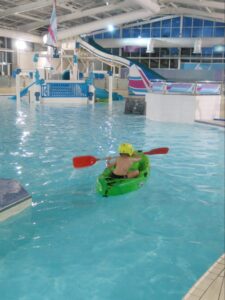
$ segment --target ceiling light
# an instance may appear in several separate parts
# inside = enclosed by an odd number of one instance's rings
[[[114,32],[114,26],[112,25],[108,25],[108,31],[112,32],[113,30]]]
[[[17,40],[16,43],[16,48],[19,50],[25,50],[27,48],[27,44],[22,40]]]

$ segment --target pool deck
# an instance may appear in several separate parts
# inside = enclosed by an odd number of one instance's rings
[[[223,254],[208,270],[193,286],[184,297],[183,300],[225,300],[225,254]]]
[[[225,127],[225,121],[223,120],[195,120],[195,122],[204,124],[209,125],[223,127]]]

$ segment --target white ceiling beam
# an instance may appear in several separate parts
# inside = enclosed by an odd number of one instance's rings
[[[42,44],[43,42],[42,37],[34,35],[24,32],[16,31],[14,30],[0,29],[0,35],[1,37],[5,37],[9,38],[22,40],[30,42]]]
[[[178,7],[177,9],[173,8],[165,8],[161,9],[160,14],[164,15],[171,14],[186,15],[190,15],[198,17],[205,17],[206,19],[210,19],[222,21],[224,22],[224,14],[222,13],[217,13],[213,12],[212,14],[207,13],[209,12],[193,9],[191,9]]]
[[[110,17],[110,18],[101,19],[100,21],[91,22],[83,25],[81,25],[64,30],[58,32],[57,37],[58,35],[58,40],[63,40],[72,38],[81,34],[84,34],[103,29],[108,27],[110,24],[115,26],[118,25],[149,17],[154,15],[153,14],[150,10],[146,9],[141,9],[130,13],[126,13]]]
[[[217,9],[225,10],[225,6],[224,2],[214,1],[209,1],[205,0],[199,1],[189,0],[185,2],[184,0],[160,0],[161,3],[170,4],[171,2],[176,3],[178,3],[188,5],[202,7],[207,7]]]
[[[57,20],[58,24],[68,21],[78,19],[84,17],[95,17],[96,14],[104,13],[110,11],[111,11],[122,8],[129,5],[129,1],[125,1],[119,4],[114,4],[106,6],[106,5],[99,7],[82,11],[83,10],[77,10],[73,13],[62,16],[57,17]],[[36,22],[25,25],[19,27],[20,30],[30,32],[39,28],[45,26],[49,24],[49,19],[40,22]]]
[[[158,13],[160,10],[160,6],[158,5],[159,4],[154,1],[156,0],[132,0],[133,3],[139,4],[142,8],[146,8],[155,13]]]

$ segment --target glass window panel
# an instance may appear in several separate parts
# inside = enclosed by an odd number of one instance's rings
[[[196,27],[202,27],[203,25],[203,20],[201,19],[193,19],[193,26]]]
[[[155,22],[153,22],[152,25],[153,28],[161,27],[161,22],[159,21]]]
[[[168,20],[163,20],[162,23],[162,28],[167,28],[171,26],[171,19],[166,19]]]
[[[112,38],[112,32],[104,32],[103,37],[104,38],[108,38],[106,39],[111,38]]]
[[[154,52],[149,54],[151,55],[149,56],[154,57],[159,57],[160,55],[160,48],[154,48]]]
[[[170,35],[171,31],[170,33],[171,29],[169,28],[162,28],[161,31],[161,37],[170,37]]]
[[[118,29],[114,31],[113,34],[113,38],[120,38],[120,30]]]
[[[191,28],[183,28],[182,33],[182,37],[191,37]]]
[[[161,48],[160,51],[160,57],[162,57],[169,56],[169,52],[170,52],[168,48]]]
[[[130,29],[128,28],[124,29],[123,29],[122,33],[122,37],[127,38],[131,37],[130,36]]]
[[[193,27],[192,30],[192,37],[202,37],[202,28],[198,27]]]
[[[214,30],[214,37],[225,37],[225,28],[223,27],[215,27]]]
[[[211,56],[213,51],[213,49],[209,47],[205,47],[203,48],[202,49],[202,56]]]
[[[177,69],[178,67],[178,59],[171,59],[170,62],[170,68],[173,69]]]
[[[140,31],[141,33],[140,29],[134,28],[131,30],[131,37],[134,38],[141,36],[140,35]]]
[[[160,28],[152,28],[152,37],[160,37]]]
[[[169,59],[161,59],[160,62],[160,68],[169,68]]]
[[[143,27],[141,34],[141,35],[143,38],[146,37],[150,37],[150,29],[144,29]]]
[[[181,51],[181,56],[190,56],[192,51],[191,52],[191,48],[182,48]]]
[[[213,21],[205,20],[204,21],[204,27],[213,27]]]
[[[215,22],[215,26],[218,27],[225,27],[225,23],[219,22]]]
[[[146,28],[150,29],[151,25],[150,23],[146,24],[141,25],[143,26],[141,27]]]
[[[211,27],[204,27],[203,29],[202,36],[205,37],[212,37],[213,35],[213,28]]]
[[[101,34],[97,34],[93,37],[96,39],[102,39],[102,33]]]
[[[151,59],[150,62],[150,68],[159,68],[159,59]]]
[[[180,28],[172,28],[171,37],[179,37],[180,33]]]
[[[131,47],[131,52],[130,50],[131,57],[139,57],[140,55],[140,48],[135,46],[136,47]]]
[[[149,57],[149,53],[146,53],[146,49],[147,51],[146,47],[144,48],[140,48],[140,53],[141,57]]]
[[[129,52],[127,47],[123,47],[122,50],[122,56],[125,57],[129,57],[130,56],[130,52]]]
[[[179,49],[177,48],[170,48],[170,56],[178,56],[179,54]]]
[[[175,17],[177,18],[173,18],[172,21],[172,27],[180,27],[180,17]]]
[[[183,27],[191,27],[192,25],[192,18],[188,17],[184,17],[183,20]]]

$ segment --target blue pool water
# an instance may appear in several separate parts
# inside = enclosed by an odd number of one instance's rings
[[[11,178],[19,180],[33,197],[33,206],[19,215],[0,224],[0,288],[2,300],[76,299],[81,300],[179,300],[198,278],[224,252],[224,130],[200,124],[186,125],[147,121],[143,116],[123,115],[124,103],[115,103],[111,112],[105,104],[100,104],[95,107],[55,107],[41,106],[31,107],[25,104],[17,112],[15,103],[1,98],[0,103],[0,178]],[[137,149],[149,150],[160,147],[170,147],[170,152],[166,155],[155,155],[151,157],[151,177],[139,191],[121,196],[104,198],[96,194],[95,189],[96,178],[101,172],[106,164],[102,161],[97,163],[92,167],[78,170],[72,167],[72,156],[89,154],[99,157],[115,154],[119,143],[125,141],[132,142]]]

